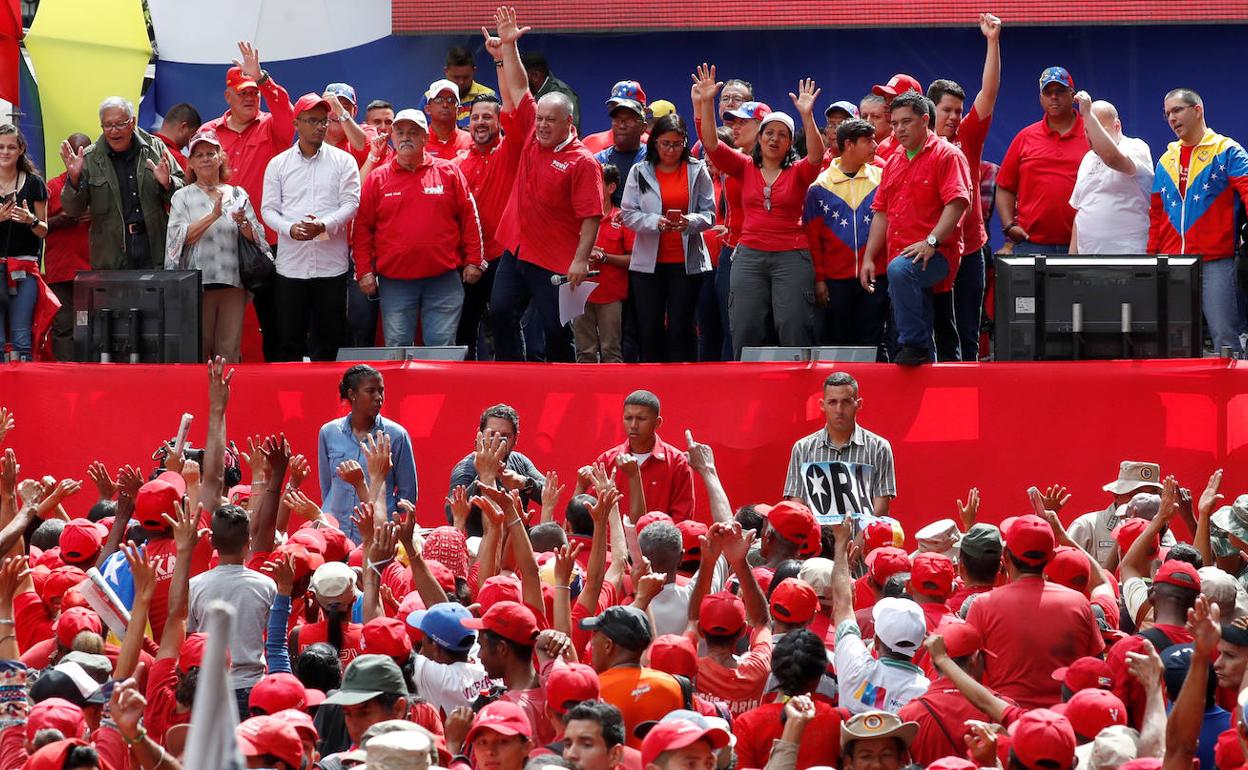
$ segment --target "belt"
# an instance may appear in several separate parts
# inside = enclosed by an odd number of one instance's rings
[[[127,234],[133,235],[146,232],[146,228],[145,223],[133,223],[125,225],[125,230]]]

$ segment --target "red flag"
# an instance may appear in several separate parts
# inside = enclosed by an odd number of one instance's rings
[[[19,102],[19,80],[21,51],[20,46],[23,27],[19,0],[0,0],[0,99],[11,102],[16,108]]]

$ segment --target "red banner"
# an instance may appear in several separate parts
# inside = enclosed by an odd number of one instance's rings
[[[1198,495],[1213,468],[1226,468],[1223,490],[1230,499],[1248,484],[1248,368],[1213,360],[1178,361],[937,365],[911,369],[876,364],[843,366],[859,380],[864,401],[858,422],[893,442],[899,492],[893,508],[911,534],[923,522],[956,514],[955,503],[973,485],[982,489],[984,520],[995,521],[1027,510],[1026,487],[1062,482],[1075,493],[1064,519],[1108,504],[1101,486],[1115,478],[1120,459],[1155,461]],[[419,512],[423,524],[440,523],[450,468],[470,451],[481,410],[500,401],[514,405],[522,416],[517,448],[572,487],[576,468],[623,439],[621,401],[632,389],[649,388],[662,399],[662,437],[681,446],[685,428],[712,447],[732,503],[775,502],[781,493],[792,442],[823,424],[818,402],[830,365],[732,364],[590,366],[468,363],[382,364],[386,388],[384,415],[405,425],[413,440],[420,486]],[[174,435],[184,410],[197,416],[189,436],[195,446],[203,446],[207,415],[206,371],[198,366],[17,364],[0,367],[0,404],[14,412],[18,426],[5,443],[16,450],[24,477],[43,475],[84,479],[87,463],[99,458],[112,470],[124,462],[150,468],[153,448]],[[344,364],[237,366],[228,413],[228,436],[242,445],[247,435],[284,431],[295,449],[314,462],[319,425],[346,412],[336,394]],[[93,489],[68,501],[71,512],[84,512],[94,500]],[[317,496],[315,470],[303,489]],[[700,516],[706,517],[705,495],[698,486]]]

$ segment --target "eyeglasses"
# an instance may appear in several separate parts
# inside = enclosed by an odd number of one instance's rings
[[[445,105],[453,105],[458,102],[455,98],[447,96],[439,96],[429,100],[429,103]]]
[[[686,141],[671,141],[662,140],[658,141],[658,148],[665,150],[676,150],[683,149],[686,145]]]
[[[329,118],[300,118],[299,120],[309,125],[317,127],[327,127],[329,122]]]
[[[1169,109],[1164,111],[1164,116],[1167,118],[1174,117],[1186,110],[1191,108],[1196,105],[1184,105],[1182,106]]]
[[[131,121],[127,121],[120,123],[104,123],[100,124],[102,130],[106,132],[115,131],[119,131],[127,129],[131,125]]]
[[[772,185],[768,185],[763,188],[764,207],[766,211],[770,212],[772,208],[771,196],[772,192]]]

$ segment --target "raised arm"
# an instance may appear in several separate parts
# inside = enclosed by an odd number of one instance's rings
[[[808,78],[799,82],[797,94],[790,92],[789,96],[798,112],[801,119],[806,145],[806,161],[817,168],[822,165],[824,150],[823,138],[814,117],[814,107],[816,100],[821,92],[812,79]]]
[[[742,600],[745,606],[747,621],[753,627],[766,627],[769,623],[770,617],[766,598],[747,560],[753,533],[745,533],[737,522],[722,524],[725,529],[722,551],[729,565],[737,576],[741,589]]]
[[[834,563],[832,575],[833,621],[835,628],[845,621],[854,621],[854,612],[852,604],[852,589],[849,568],[849,543],[852,538],[850,520],[846,517],[838,524],[833,525],[834,545]]]
[[[493,37],[486,26],[482,28],[486,48],[496,63],[501,62],[501,70],[499,80],[499,91],[504,111],[512,111],[528,91],[528,77],[519,53],[517,43],[520,38],[532,28],[517,26],[515,8],[504,6],[498,8],[495,13],[495,25],[498,35]]]
[[[167,619],[161,636],[158,658],[176,658],[185,639],[188,607],[190,570],[194,552],[200,536],[198,512],[185,509],[180,503],[175,502],[175,516],[162,515],[166,522],[172,526],[176,549],[175,567],[170,582]]]
[[[1009,704],[999,697],[960,667],[948,655],[941,635],[933,634],[924,641],[924,648],[928,651],[932,664],[942,673],[950,679],[971,705],[977,708],[990,717],[992,721],[1000,723]]]
[[[1209,667],[1221,636],[1219,607],[1198,595],[1194,607],[1188,610],[1187,630],[1193,635],[1193,652],[1183,685],[1167,719],[1163,770],[1187,770],[1191,768],[1202,725]]]
[[[1177,482],[1173,476],[1169,476],[1164,480],[1160,508],[1157,514],[1139,537],[1135,540],[1122,557],[1120,565],[1120,575],[1123,582],[1132,577],[1145,578],[1150,577],[1149,563],[1151,546],[1159,536],[1162,530],[1177,511]]]
[[[522,598],[541,618],[545,615],[545,606],[541,591],[541,583],[535,557],[523,518],[523,509],[517,492],[508,493],[491,487],[483,487],[481,490],[484,496],[496,504],[503,512],[504,525],[512,550],[516,571],[522,582]]]
[[[208,428],[205,447],[200,498],[206,510],[213,511],[220,506],[223,489],[226,441],[226,411],[230,394],[230,384],[235,373],[232,368],[227,371],[225,358],[219,356],[208,363],[208,385],[209,407]]]
[[[437,603],[448,601],[448,597],[436,580],[423,557],[423,543],[417,543],[415,536],[416,515],[414,505],[403,499],[399,504],[400,514],[397,519],[399,541],[408,555],[411,574],[412,588],[416,590],[427,607]]]
[[[1106,102],[1093,103],[1091,96],[1085,91],[1079,91],[1075,97],[1080,112],[1084,119],[1085,132],[1092,151],[1112,170],[1131,176],[1137,174],[1137,169],[1133,161],[1122,152],[1096,116],[1094,111],[1098,108],[1105,111],[1112,107]]]
[[[1219,491],[1223,473],[1223,469],[1217,469],[1210,477],[1205,488],[1198,501],[1197,511],[1198,515],[1193,545],[1198,549],[1205,565],[1214,565],[1214,555],[1212,549],[1210,537],[1210,518],[1224,497]]]
[[[702,479],[706,488],[712,518],[712,522],[731,522],[734,518],[732,507],[718,475],[713,452],[709,445],[697,442],[693,437],[691,431],[687,429],[685,435],[688,447],[687,454],[690,466]]]
[[[258,510],[252,522],[252,532],[249,553],[263,553],[272,551],[275,543],[277,514],[291,454],[289,443],[283,434],[266,438],[260,448],[265,458],[270,471],[268,482]]]
[[[688,610],[688,622],[685,633],[697,643],[698,639],[698,620],[701,602],[710,591],[716,565],[721,555],[726,529],[732,526],[718,523],[712,525],[705,536],[700,536],[700,550],[701,554],[699,567],[689,601]]]
[[[692,76],[693,80],[693,93],[696,94],[695,109],[700,105],[700,119],[698,123],[699,137],[708,156],[718,149],[717,120],[715,113],[717,102],[716,96],[723,83],[716,81],[716,66],[703,63]]]
[[[979,20],[980,29],[987,41],[985,58],[980,91],[975,98],[973,106],[980,119],[985,120],[993,114],[1000,87],[1001,73],[1000,38],[1002,25],[1001,19],[990,13],[981,13]]]
[[[133,674],[140,659],[140,654],[143,648],[151,601],[154,591],[156,578],[154,569],[143,550],[132,544],[122,544],[120,547],[127,561],[134,583],[134,599],[130,614],[130,620],[114,665],[113,678],[119,680],[127,678]]]
[[[596,614],[606,571],[606,557],[609,533],[609,513],[612,507],[617,507],[620,495],[617,489],[607,482],[602,466],[595,465],[598,496],[590,511],[593,522],[593,531],[590,554],[587,563],[585,584],[577,600],[590,614]]]

